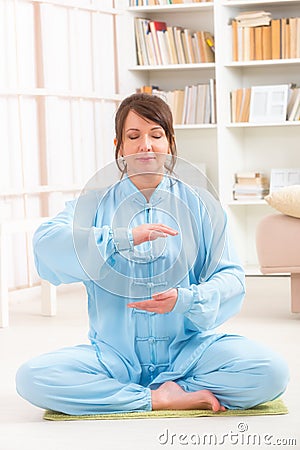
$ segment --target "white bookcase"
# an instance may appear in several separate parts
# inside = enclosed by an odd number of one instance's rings
[[[233,201],[232,192],[235,171],[261,170],[269,175],[272,168],[287,168],[300,167],[300,122],[260,124],[230,124],[230,92],[234,89],[256,85],[268,85],[294,82],[300,85],[300,59],[269,61],[232,62],[232,45],[230,20],[240,12],[261,9],[272,12],[272,18],[289,17],[300,17],[300,0],[268,0],[262,1],[252,0],[216,0],[213,2],[127,8],[126,16],[129,38],[125,65],[128,71],[121,86],[122,94],[128,94],[128,85],[130,90],[145,84],[157,85],[164,90],[181,88],[187,84],[207,82],[209,78],[216,78],[216,95],[217,125],[184,125],[176,126],[176,136],[180,156],[194,163],[205,163],[208,177],[218,191],[222,203],[228,214],[229,223],[237,248],[248,273],[259,273],[255,245],[255,233],[257,224],[262,216],[274,211],[263,200],[249,203]],[[216,62],[212,64],[157,66],[136,66],[136,61],[133,20],[135,16],[166,21],[170,26],[181,25],[196,30],[209,30],[215,37]]]

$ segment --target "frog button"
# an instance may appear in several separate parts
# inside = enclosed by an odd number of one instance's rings
[[[155,367],[152,365],[150,365],[148,369],[149,371],[149,372],[153,373],[155,371]]]
[[[148,340],[148,341],[150,344],[154,344],[155,342],[155,338],[154,337],[150,337]]]

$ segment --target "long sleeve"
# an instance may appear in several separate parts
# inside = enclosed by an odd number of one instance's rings
[[[33,241],[35,263],[40,276],[54,284],[67,283],[99,279],[107,273],[107,269],[115,264],[115,258],[119,251],[131,248],[131,241],[126,228],[118,228],[113,231],[109,225],[98,227],[94,226],[97,209],[97,197],[89,195],[67,203],[65,209],[55,217],[41,225],[34,234]]]
[[[202,260],[200,272],[195,269],[195,281],[188,287],[178,287],[178,299],[173,311],[180,314],[184,314],[193,324],[198,329],[202,331],[214,329],[239,311],[241,307],[245,292],[244,279],[244,271],[240,263],[232,243],[230,241],[228,236],[226,215],[220,205],[214,201],[209,203],[211,209],[209,212],[207,207],[201,218],[203,229],[201,245],[199,252],[202,256]]]

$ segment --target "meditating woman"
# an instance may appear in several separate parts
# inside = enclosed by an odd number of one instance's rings
[[[74,415],[174,409],[210,409],[214,411],[250,407],[277,397],[285,390],[288,380],[288,369],[281,357],[261,344],[238,335],[220,333],[215,329],[240,310],[244,296],[244,274],[227,232],[226,216],[218,201],[205,189],[190,186],[175,176],[176,151],[171,110],[160,97],[143,94],[134,94],[123,100],[116,113],[115,122],[117,164],[122,173],[119,181],[104,189],[88,190],[76,200],[68,202],[63,212],[39,227],[34,236],[34,250],[37,269],[41,277],[56,285],[61,283],[84,282],[88,296],[89,332],[90,345],[79,345],[38,356],[22,365],[17,373],[16,381],[19,394],[36,406]]]

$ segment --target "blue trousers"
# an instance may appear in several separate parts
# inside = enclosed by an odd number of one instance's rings
[[[20,367],[16,376],[16,385],[18,393],[24,398],[38,407],[63,412],[67,414],[77,415],[137,411],[148,411],[152,409],[150,383],[146,372],[141,374],[140,383],[133,383],[129,378],[127,384],[111,377],[99,360],[93,345],[79,345],[39,356],[32,359]],[[256,342],[237,335],[224,335],[224,337],[214,342],[206,348],[198,362],[186,376],[175,381],[186,391],[190,392],[205,389],[210,390],[227,409],[245,409],[266,401],[274,399],[284,392],[289,378],[288,368],[285,362],[278,354]]]

